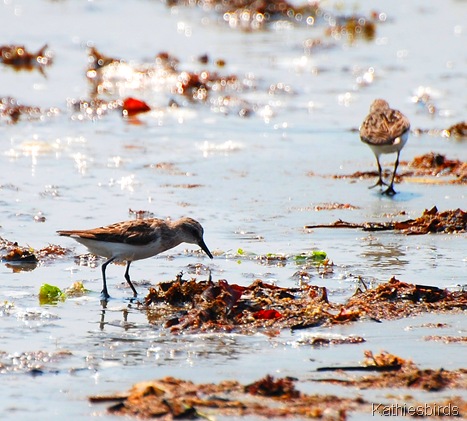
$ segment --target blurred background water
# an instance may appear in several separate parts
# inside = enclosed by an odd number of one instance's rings
[[[258,278],[284,286],[296,286],[297,264],[263,264],[257,260],[238,258],[237,249],[256,254],[279,253],[290,255],[322,249],[335,264],[333,275],[323,278],[314,272],[310,282],[328,287],[331,300],[341,301],[352,294],[359,276],[367,281],[387,281],[392,275],[403,281],[453,288],[466,284],[466,234],[411,236],[388,232],[368,233],[355,230],[305,230],[304,225],[332,222],[340,218],[354,222],[406,219],[419,216],[425,208],[465,209],[465,186],[406,182],[396,185],[397,195],[388,199],[367,188],[373,180],[338,179],[331,176],[375,169],[374,157],[356,133],[373,99],[382,97],[409,117],[413,132],[400,158],[407,161],[430,151],[466,161],[465,141],[441,136],[443,129],[466,119],[466,1],[427,2],[320,2],[328,16],[377,16],[376,33],[372,39],[329,34],[329,19],[316,20],[314,25],[280,19],[259,30],[241,30],[230,27],[219,13],[199,7],[169,6],[160,1],[4,1],[0,6],[2,45],[23,45],[33,53],[46,44],[53,55],[53,64],[43,70],[19,71],[0,64],[0,97],[12,96],[21,104],[56,110],[56,115],[35,120],[20,119],[19,123],[0,122],[1,143],[0,164],[0,237],[36,248],[57,243],[83,253],[86,249],[54,234],[57,229],[89,228],[129,219],[128,209],[147,210],[162,218],[192,216],[204,224],[206,244],[220,256],[212,261],[183,253],[184,247],[132,265],[132,279],[156,284],[173,278],[191,263],[201,262],[211,267],[213,278],[246,285]],[[459,317],[436,316],[386,323],[384,331],[366,323],[333,329],[332,334],[364,334],[367,344],[321,349],[296,346],[297,334],[285,332],[273,339],[260,335],[173,335],[148,324],[144,314],[131,308],[127,323],[123,318],[129,292],[122,288],[123,267],[111,265],[108,270],[110,292],[115,298],[103,316],[98,299],[101,283],[100,267],[77,266],[71,257],[42,264],[32,271],[18,271],[2,264],[0,301],[15,304],[0,313],[1,352],[7,367],[1,375],[1,419],[78,418],[97,413],[105,419],[104,408],[87,404],[88,395],[125,390],[134,382],[170,375],[203,382],[232,378],[250,382],[268,373],[299,377],[312,392],[323,390],[306,381],[316,366],[361,359],[363,349],[386,350],[429,367],[458,368],[465,364],[463,345],[428,343],[422,339],[429,329],[411,329],[428,321],[446,320],[449,326],[442,334],[466,334]],[[71,102],[91,98],[91,86],[86,77],[89,46],[129,64],[130,69],[148,66],[161,51],[179,58],[178,68],[191,72],[206,68],[221,75],[237,75],[241,87],[232,92],[226,106],[214,95],[205,103],[194,103],[155,83],[143,89],[124,82],[106,100],[133,95],[147,102],[153,110],[134,119],[125,119],[116,111],[91,120],[72,109]],[[93,293],[82,299],[70,299],[55,306],[39,306],[37,292],[44,282],[66,288],[79,279]],[[25,352],[71,352],[44,363],[46,375],[31,377],[17,361]],[[331,203],[351,204],[358,209],[315,211],[316,206]],[[384,166],[393,168],[393,156],[383,156]],[[198,60],[203,54],[210,58],[206,65]],[[180,107],[168,107],[173,99]]]

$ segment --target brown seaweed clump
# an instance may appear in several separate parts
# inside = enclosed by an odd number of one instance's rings
[[[164,420],[206,418],[210,419],[214,416],[234,417],[299,418],[316,418],[328,420],[345,420],[350,413],[356,412],[377,415],[398,415],[389,412],[396,402],[397,407],[407,406],[406,396],[399,398],[392,396],[392,405],[368,402],[361,397],[351,398],[320,394],[309,395],[298,390],[294,384],[299,380],[291,377],[275,378],[269,374],[265,377],[245,386],[234,380],[224,381],[217,384],[199,384],[170,377],[135,384],[128,392],[104,396],[92,396],[88,399],[93,403],[115,402],[106,410],[115,415],[143,418],[163,418]],[[438,391],[448,389],[465,389],[467,382],[467,370],[419,369],[413,362],[383,351],[376,355],[369,351],[365,351],[365,359],[362,364],[350,367],[323,367],[318,369],[318,373],[325,371],[335,371],[339,373],[339,378],[319,378],[312,381],[362,389],[399,388]],[[417,416],[429,416],[442,409],[441,415],[464,416],[467,410],[467,403],[461,398],[422,404],[412,400],[410,406],[417,409]],[[353,374],[350,378],[342,378],[349,371],[375,371],[379,374],[357,377]]]
[[[429,210],[425,210],[421,216],[413,220],[408,220],[394,223],[394,229],[408,235],[416,235],[432,233],[462,233],[467,232],[467,213],[460,209],[439,212],[436,206],[435,206]]]
[[[312,2],[297,6],[292,3],[285,0],[272,0],[268,1],[256,0],[236,0],[227,2],[222,0],[199,0],[195,1],[187,0],[168,0],[167,3],[170,7],[175,6],[191,6],[196,5],[201,7],[207,11],[211,10],[220,15],[225,22],[233,29],[240,29],[246,31],[261,30],[266,28],[268,24],[281,20],[296,23],[304,22],[309,25],[313,24],[317,16],[323,13],[317,3]]]
[[[361,293],[356,294],[348,300],[344,307],[349,311],[358,312],[360,318],[368,318],[376,320],[390,320],[413,316],[430,312],[438,312],[442,313],[447,312],[458,311],[463,312],[467,310],[467,291],[450,291],[433,286],[405,283],[400,281],[393,277],[389,281],[374,288]]]
[[[467,232],[467,213],[460,209],[439,212],[436,206],[429,210],[425,210],[421,216],[415,219],[410,219],[402,221],[353,223],[344,221],[339,219],[333,223],[325,224],[307,225],[304,229],[327,228],[358,228],[367,231],[374,231],[395,230],[407,235],[421,235],[433,233],[462,233]]]
[[[358,38],[363,38],[364,40],[371,41],[375,38],[376,32],[376,24],[374,20],[368,18],[356,16],[352,16],[348,17],[340,17],[335,20],[331,26],[327,29],[326,34],[336,39],[346,38],[349,42],[353,42]]]
[[[369,405],[361,398],[347,398],[330,395],[307,395],[296,390],[294,384],[295,379],[289,378],[280,378],[276,379],[269,375],[248,385],[243,385],[235,380],[204,384],[196,384],[192,382],[170,377],[135,384],[128,392],[109,396],[93,396],[89,398],[92,403],[115,402],[107,410],[110,414],[143,418],[157,418],[166,420],[206,418],[210,419],[214,416],[284,418],[291,417],[335,419],[345,419],[347,411],[364,410],[369,411]]]
[[[411,162],[401,161],[400,165],[408,168],[396,176],[395,180],[398,184],[403,180],[426,184],[467,184],[467,163],[456,159],[449,159],[444,155],[433,152],[415,157]],[[338,179],[367,179],[375,177],[379,174],[374,171],[369,171],[363,172],[359,171],[352,174],[342,175],[333,175],[332,177]],[[391,173],[386,169],[383,174],[388,177]],[[315,175],[310,172],[310,176]]]
[[[379,374],[366,376],[349,378],[344,381],[340,378],[330,378],[316,380],[320,382],[337,384],[349,387],[357,387],[361,389],[394,388],[401,388],[420,389],[431,392],[447,389],[462,389],[467,387],[467,369],[460,369],[451,371],[442,369],[421,369],[413,362],[399,357],[384,351],[379,354],[374,355],[371,351],[365,351],[365,359],[361,365],[345,367],[322,367],[318,369],[319,372],[330,371],[346,372],[369,371],[379,372]]]
[[[453,125],[443,131],[443,135],[446,137],[454,137],[460,139],[467,137],[467,121],[463,121]]]
[[[50,245],[38,250],[36,250],[31,247],[18,245],[18,243],[7,240],[0,237],[0,261],[5,262],[8,267],[12,268],[14,272],[21,271],[26,271],[33,270],[39,262],[42,262],[68,254],[69,250],[57,245]]]
[[[460,183],[467,183],[467,163],[459,160],[452,160],[447,158],[441,154],[432,152],[424,155],[415,157],[409,165],[409,167],[414,169],[414,175],[419,176],[448,176],[452,175],[457,178],[453,182]]]
[[[232,331],[250,334],[260,331],[271,332],[284,328],[299,329],[350,323],[360,320],[390,320],[417,315],[426,312],[454,312],[467,310],[467,291],[450,291],[432,286],[417,285],[401,282],[394,278],[378,287],[356,294],[343,304],[329,302],[326,288],[305,285],[300,288],[282,288],[257,280],[247,287],[227,283],[226,280],[198,282],[194,280],[184,281],[180,276],[177,280],[160,284],[157,288],[151,288],[141,308],[146,312],[149,323],[165,327],[173,333],[207,331]],[[360,343],[356,340],[348,343]]]
[[[354,15],[348,16],[331,12],[322,8],[318,2],[309,1],[298,4],[285,0],[272,0],[268,1],[256,0],[237,0],[228,2],[221,0],[167,0],[168,6],[198,6],[207,11],[212,11],[221,16],[223,21],[228,24],[230,28],[246,31],[253,31],[264,30],[277,22],[286,22],[293,25],[302,24],[312,27],[319,22],[327,26],[326,35],[338,39],[344,38],[351,42],[358,38],[363,38],[367,40],[373,40],[376,33],[376,24],[383,19],[384,14],[372,13],[367,17]]]

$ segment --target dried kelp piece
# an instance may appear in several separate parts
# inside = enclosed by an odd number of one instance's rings
[[[406,170],[396,176],[395,182],[399,183],[403,180],[420,183],[431,184],[463,184],[467,183],[467,163],[456,159],[449,159],[444,155],[434,152],[415,157],[411,162],[401,161],[400,165],[407,168]],[[376,171],[368,171],[364,172],[358,171],[352,174],[335,175],[331,176],[336,179],[366,179],[373,178],[378,175]],[[391,173],[385,169],[383,176],[388,177]]]
[[[452,389],[458,388],[464,390],[467,386],[467,369],[461,369],[451,371],[440,369],[419,369],[412,361],[404,359],[384,351],[379,354],[375,355],[370,351],[365,351],[365,359],[361,365],[345,367],[322,367],[317,371],[332,371],[336,370],[343,371],[378,371],[382,374],[371,376],[364,376],[360,378],[341,379],[319,379],[314,381],[339,384],[339,385],[357,387],[363,389],[372,388],[407,388],[422,389],[428,391],[436,391],[443,390],[447,388]]]
[[[281,378],[276,380],[272,376],[268,375],[266,377],[248,385],[244,387],[245,392],[254,395],[264,396],[271,397],[292,398],[296,398],[300,396],[300,392],[295,389],[294,383],[295,379],[289,377]]]
[[[432,335],[424,337],[424,340],[429,341],[433,341],[447,343],[467,343],[467,337],[465,336],[447,336]]]
[[[0,46],[0,62],[7,65],[11,66],[16,70],[29,70],[37,69],[43,73],[43,68],[52,64],[52,54],[48,48],[47,44],[35,53],[32,53],[27,50],[25,46],[19,45],[4,45]]]
[[[7,265],[15,271],[21,271],[23,270],[28,271],[34,269],[40,261],[45,261],[68,254],[69,250],[57,245],[50,245],[38,250],[32,248],[27,246],[21,246],[16,242],[9,241],[0,237],[0,260],[7,263]]]
[[[20,263],[37,263],[38,261],[32,249],[17,246],[9,249],[7,253],[1,256],[2,261],[8,262],[13,263],[11,262]]]
[[[401,282],[394,277],[388,282],[361,293],[356,294],[347,301],[345,308],[349,310],[353,310],[358,312],[360,318],[369,318],[379,320],[388,320],[412,316],[426,312],[436,312],[465,311],[467,308],[467,292],[463,291],[449,291],[432,286],[418,285]]]
[[[347,17],[343,16],[339,16],[333,20],[326,32],[327,35],[337,39],[346,38],[349,42],[353,42],[358,38],[362,38],[368,41],[374,40],[376,33],[376,27],[377,21],[370,18],[366,18],[361,16],[353,16]]]
[[[12,242],[8,240],[4,239],[0,237],[0,250],[2,253],[0,256],[0,260],[7,263],[12,269],[15,272],[23,270],[28,271],[33,270],[37,266],[38,260],[33,249],[29,247],[25,247],[19,246],[17,242]]]
[[[343,210],[343,209],[347,210],[351,210],[360,209],[358,206],[352,205],[348,203],[339,203],[333,202],[331,203],[324,203],[315,205],[314,208],[315,211],[332,210]]]
[[[49,245],[40,249],[35,251],[35,253],[39,260],[43,260],[51,258],[54,258],[70,254],[70,250],[61,246],[52,244],[49,244]]]
[[[358,344],[366,342],[364,338],[360,336],[337,337],[317,336],[310,337],[306,337],[299,340],[297,342],[298,345],[308,345],[314,347],[320,347],[333,345],[354,344]]]
[[[143,167],[153,169],[159,172],[165,173],[170,175],[183,176],[192,176],[195,174],[181,170],[174,163],[168,162],[157,162],[159,163],[149,164],[148,164]]]
[[[364,292],[359,291],[344,304],[331,303],[328,298],[326,288],[304,285],[300,288],[283,288],[257,280],[245,287],[233,284],[228,284],[226,280],[199,282],[194,280],[186,281],[179,276],[177,280],[160,284],[157,288],[152,288],[140,308],[146,312],[149,323],[170,329],[174,333],[186,331],[235,331],[247,333],[253,333],[273,328],[305,329],[325,325],[345,324],[360,320],[382,321],[412,316],[426,312],[450,312],[467,310],[467,291],[449,291],[432,286],[403,283],[394,278],[384,284]]]
[[[97,70],[105,66],[107,66],[113,63],[118,63],[122,60],[104,55],[93,46],[88,49],[88,70]]]
[[[425,171],[429,170],[432,175],[438,175],[441,171],[445,171],[447,168],[451,171],[453,167],[457,167],[462,163],[458,160],[448,160],[444,155],[437,153],[432,152],[427,154],[415,157],[409,165],[415,169],[419,169],[425,172]]]
[[[336,174],[331,176],[332,178],[337,179],[357,179],[361,180],[368,179],[372,179],[379,176],[379,173],[376,171],[358,171],[351,174]],[[382,169],[382,178],[389,178],[392,174],[389,169]],[[395,182],[399,183],[402,181],[403,175],[397,173],[395,177]],[[313,173],[308,173],[308,175],[313,176]],[[402,166],[402,161],[401,164]]]
[[[322,14],[317,3],[306,3],[302,5],[296,6],[292,3],[285,0],[272,0],[268,1],[248,0],[237,0],[228,2],[220,0],[200,0],[195,2],[188,0],[171,0],[166,2],[170,6],[190,6],[197,5],[201,7],[206,11],[213,11],[222,17],[223,20],[232,28],[247,31],[261,30],[266,28],[268,24],[281,20],[298,23],[303,23],[309,25],[313,25],[317,17]]]
[[[25,119],[29,121],[34,120],[38,120],[44,118],[49,118],[58,115],[61,111],[57,108],[41,109],[43,108],[38,107],[22,105],[14,97],[2,97],[0,100],[0,121],[5,120],[9,123],[17,123],[21,119]]]
[[[429,210],[425,210],[421,216],[414,220],[410,220],[399,222],[395,222],[394,229],[398,230],[408,235],[434,233],[459,233],[467,231],[467,213],[459,209],[439,212],[436,206],[435,206]]]
[[[369,367],[396,367],[400,368],[409,361],[402,358],[384,351],[378,354],[374,355],[372,351],[364,351],[365,359],[363,362],[363,365]]]
[[[441,154],[432,152],[427,154],[415,157],[408,165],[409,167],[415,169],[412,175],[419,176],[455,176],[457,182],[467,182],[467,163],[459,160],[452,160],[447,158]]]
[[[157,289],[152,288],[145,301],[145,308],[149,322],[159,324],[163,323],[174,332],[186,330],[211,330],[256,329],[269,326],[284,318],[290,310],[289,305],[294,301],[295,295],[301,289],[287,289],[264,283],[258,279],[246,288],[235,284],[230,285],[225,280],[221,280],[216,283],[206,282],[184,281],[179,279],[175,281],[160,284]],[[318,302],[322,295],[311,294]]]
[[[443,135],[446,137],[464,138],[467,137],[467,121],[463,121],[465,122],[460,122],[454,125],[443,131]]]
[[[372,40],[375,36],[377,23],[384,20],[384,14],[372,13],[367,17],[354,15],[350,16],[338,15],[322,8],[318,2],[304,2],[300,4],[284,0],[271,0],[267,1],[247,0],[224,1],[220,0],[200,0],[196,1],[184,0],[171,0],[166,2],[170,6],[190,6],[197,5],[205,11],[213,11],[222,17],[223,21],[228,24],[230,28],[246,31],[252,31],[265,30],[276,22],[287,22],[288,24],[314,26],[319,22],[330,27],[325,34],[336,39],[343,39],[352,42],[357,38]]]
[[[357,228],[366,231],[372,231],[395,230],[407,235],[419,235],[431,233],[462,233],[467,232],[467,213],[459,209],[439,212],[436,206],[429,210],[425,210],[419,218],[396,222],[375,222],[353,223],[344,221],[340,219],[333,223],[327,224],[306,225],[304,229],[329,228],[349,228],[353,229]]]
[[[331,419],[327,417],[330,412],[341,419],[345,419],[346,411],[363,410],[369,411],[370,404],[359,398],[345,398],[329,395],[308,395],[297,391],[294,386],[294,379],[288,378],[275,379],[270,375],[255,382],[245,386],[236,381],[224,381],[217,384],[198,384],[170,377],[166,377],[162,379],[135,384],[129,392],[106,396],[93,396],[88,399],[93,403],[118,402],[107,409],[114,415],[131,416],[141,418],[162,417],[166,420],[194,418],[208,418],[212,416],[285,418],[290,417]]]

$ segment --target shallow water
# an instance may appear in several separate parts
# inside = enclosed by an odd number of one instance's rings
[[[467,96],[459,94],[465,88],[466,2],[458,1],[429,5],[424,2],[381,4],[361,1],[356,12],[365,15],[375,8],[389,17],[378,26],[375,41],[357,40],[354,44],[324,36],[325,26],[275,24],[269,30],[249,33],[231,29],[214,14],[194,8],[168,8],[162,3],[143,0],[117,3],[109,1],[72,2],[8,1],[0,4],[2,43],[24,44],[34,52],[46,43],[54,53],[54,64],[45,72],[18,72],[0,64],[0,96],[12,96],[25,105],[60,108],[60,115],[40,121],[0,124],[2,147],[0,155],[0,236],[38,249],[52,243],[74,248],[76,254],[85,253],[85,248],[55,234],[57,229],[88,228],[128,219],[128,208],[149,210],[160,218],[190,215],[204,224],[206,245],[221,256],[213,260],[184,253],[184,245],[160,256],[132,264],[132,275],[139,291],[145,291],[144,281],[154,284],[174,278],[180,270],[187,272],[189,264],[200,262],[211,267],[213,278],[246,285],[258,278],[284,286],[296,285],[292,275],[300,268],[293,263],[264,265],[253,259],[238,258],[237,249],[256,254],[277,253],[293,255],[312,250],[325,250],[335,265],[332,277],[312,276],[311,282],[329,288],[331,300],[342,301],[353,293],[359,276],[367,282],[384,281],[395,275],[401,281],[453,288],[467,283],[466,235],[405,236],[389,232],[368,233],[357,230],[303,229],[305,225],[345,220],[355,222],[416,218],[425,208],[466,209],[466,187],[405,182],[395,186],[399,194],[389,199],[368,188],[371,180],[332,179],[332,175],[375,169],[374,157],[355,132],[375,97],[383,97],[409,117],[413,129],[424,129],[420,135],[412,134],[400,157],[405,161],[433,150],[451,159],[467,160],[465,142],[425,132],[429,129],[441,130],[466,118]],[[109,420],[102,406],[88,404],[87,396],[127,390],[133,383],[167,375],[204,382],[234,378],[247,383],[268,374],[299,377],[298,388],[310,392],[327,392],[326,388],[310,381],[317,366],[355,363],[363,359],[363,350],[383,350],[411,359],[422,367],[450,369],[465,366],[465,345],[427,342],[422,337],[432,334],[466,336],[465,317],[430,315],[378,325],[366,323],[302,333],[282,332],[278,337],[230,335],[174,335],[149,324],[145,315],[128,305],[129,290],[123,287],[123,266],[108,266],[109,290],[113,297],[104,315],[99,303],[100,267],[77,266],[71,257],[40,264],[35,270],[17,272],[9,265],[0,265],[0,301],[14,304],[0,309],[1,363],[7,364],[0,381],[0,413],[1,419],[84,418],[94,414]],[[210,106],[183,102],[178,110],[165,108],[171,95],[164,91],[122,89],[122,96],[137,95],[159,109],[139,117],[139,123],[122,119],[116,112],[100,119],[77,121],[66,100],[88,97],[86,44],[90,42],[106,55],[148,64],[158,52],[166,51],[178,57],[186,70],[198,70],[197,56],[207,53],[212,59],[225,58],[226,66],[216,72],[241,75],[246,89],[236,94],[256,111],[248,119]],[[79,280],[93,293],[52,306],[40,306],[37,296],[40,285],[46,282],[64,289]],[[302,334],[362,334],[367,343],[313,349],[296,344]],[[37,351],[49,353],[70,352],[36,364],[43,367],[44,375],[28,375],[35,362],[21,364],[22,354]],[[430,94],[437,111],[432,115],[412,98],[423,90]],[[316,205],[338,202],[358,206],[356,210],[314,211]],[[323,38],[330,47],[309,51],[302,44],[309,38]],[[428,322],[445,322],[449,326],[441,331],[419,327]],[[452,395],[450,391],[421,395],[426,402]],[[268,87],[281,83],[290,91],[272,96]],[[176,173],[155,168],[157,163],[174,163]],[[385,167],[392,166],[394,156],[383,156]],[[383,399],[385,391],[373,391],[376,400]],[[33,221],[36,214],[46,217],[43,223]],[[341,395],[357,392],[339,389]]]

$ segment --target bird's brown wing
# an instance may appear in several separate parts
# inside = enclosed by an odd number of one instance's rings
[[[369,114],[364,121],[360,129],[360,138],[366,143],[376,145],[391,145],[395,139],[401,136],[410,129],[410,122],[402,113],[397,110],[390,109],[385,112]]]
[[[77,236],[83,238],[99,241],[115,242],[136,245],[144,245],[154,241],[161,236],[161,227],[158,223],[159,220],[151,219],[146,220],[139,220],[119,222],[111,225],[87,230],[66,230],[58,231],[59,235],[66,236]]]

